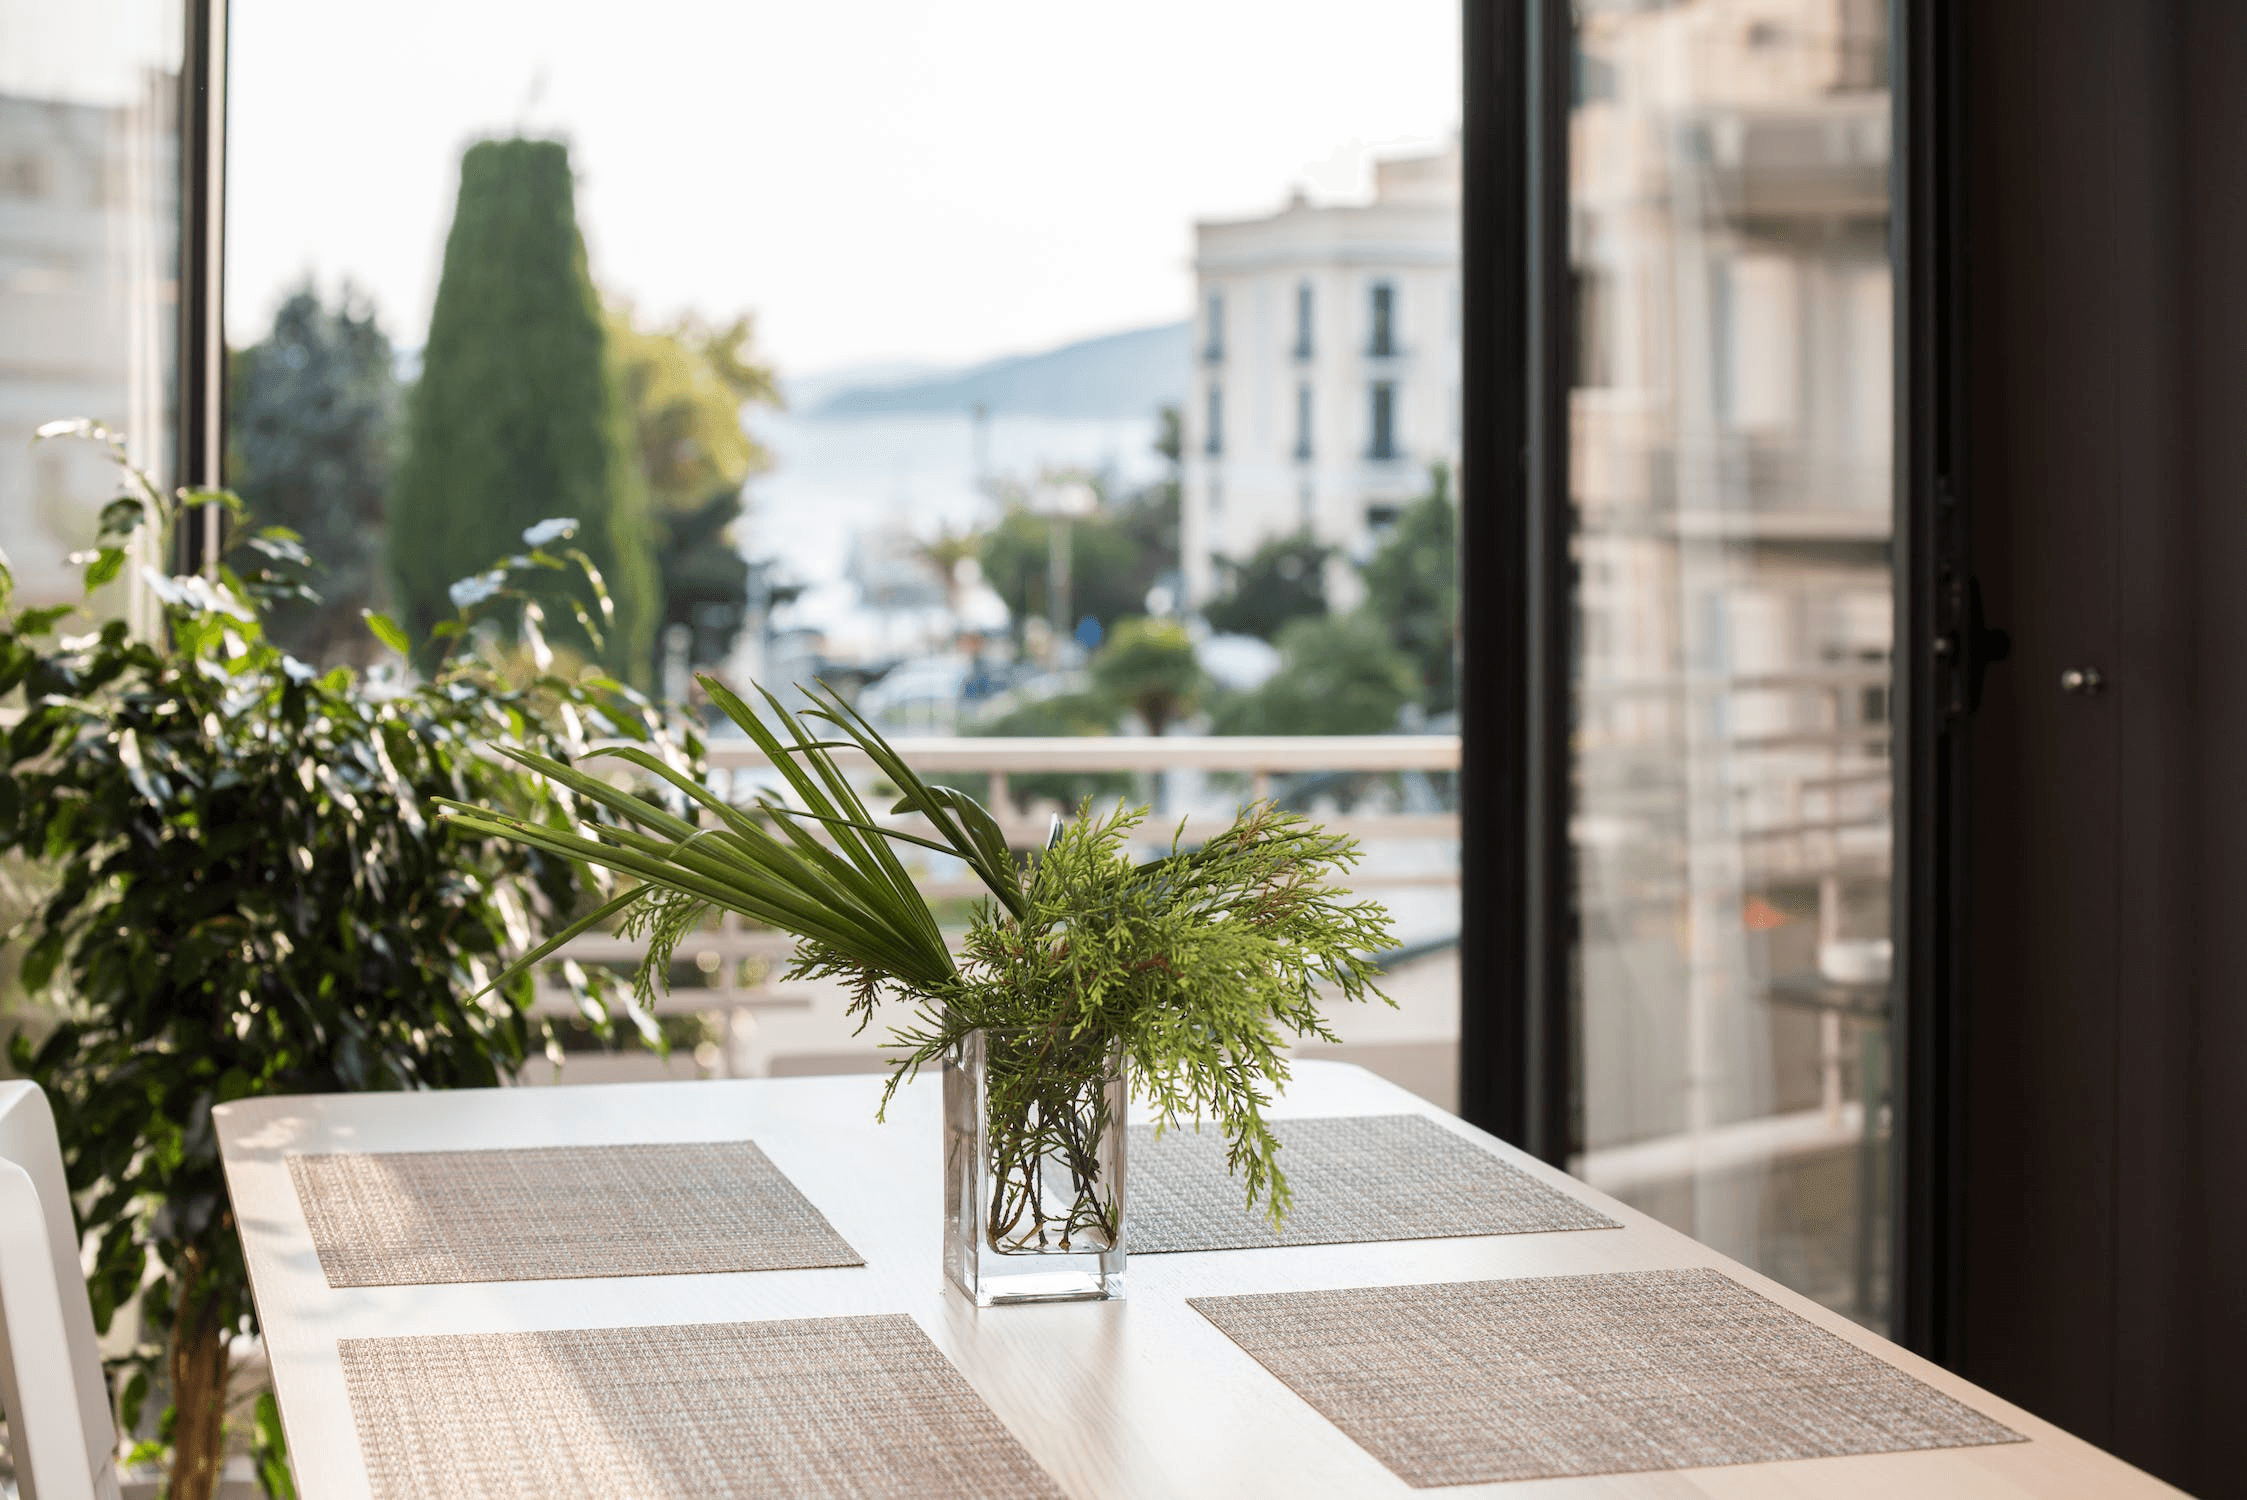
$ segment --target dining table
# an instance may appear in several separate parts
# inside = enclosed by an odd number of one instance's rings
[[[2116,1457],[1359,1067],[1303,1059],[1266,1112],[1275,1122],[1411,1117],[1596,1227],[1130,1254],[1121,1298],[978,1307],[944,1275],[943,1084],[932,1072],[903,1084],[883,1109],[884,1077],[865,1075],[247,1098],[218,1107],[213,1116],[298,1494],[308,1500],[476,1495],[483,1470],[455,1459],[443,1484],[420,1479],[399,1444],[429,1441],[414,1403],[488,1406],[480,1421],[536,1423],[536,1390],[446,1361],[478,1336],[630,1338],[631,1332],[725,1326],[743,1340],[699,1377],[723,1392],[770,1349],[810,1350],[800,1337],[839,1319],[927,1353],[932,1376],[1021,1470],[1019,1493],[1078,1497],[1380,1497],[1426,1492],[1533,1500],[1620,1497],[2120,1496],[2174,1492]],[[1538,1474],[1535,1443],[1510,1458],[1529,1476],[1476,1482],[1381,1415],[1350,1417],[1387,1390],[1371,1360],[1442,1345],[1448,1313],[1365,1348],[1275,1354],[1314,1312],[1387,1296],[1429,1308],[1455,1292],[1488,1309],[1611,1283],[1750,1303],[1760,1340],[1805,1340],[1817,1368],[1846,1368],[1947,1413],[1952,1436],[1887,1451],[1785,1456],[1826,1432],[1815,1419],[1774,1435],[1750,1421],[1707,1455],[1781,1454],[1743,1463],[1611,1458],[1608,1471]],[[540,1253],[561,1256],[539,1275],[384,1284],[381,1273],[338,1274],[351,1246],[317,1235],[306,1197],[312,1164],[419,1153],[452,1165],[481,1153],[746,1142],[780,1175],[857,1263],[618,1275],[607,1243],[556,1241]],[[726,1444],[689,1410],[675,1422],[610,1423],[592,1442]],[[1532,1409],[1465,1404],[1413,1421],[1448,1423],[1472,1449]],[[1698,1324],[1656,1300],[1641,1331],[1690,1357]],[[1687,1398],[1637,1372],[1629,1409],[1659,1417]],[[365,1361],[395,1348],[415,1354],[376,1399]],[[816,1362],[758,1390],[820,1400]],[[1600,1397],[1578,1361],[1569,1400]],[[739,1494],[792,1493],[745,1473]],[[1285,1360],[1326,1359],[1325,1385]],[[876,1421],[855,1406],[827,1414],[842,1424]],[[1273,1294],[1330,1294],[1333,1303],[1269,1301]],[[1548,1342],[1565,1361],[1566,1332]]]

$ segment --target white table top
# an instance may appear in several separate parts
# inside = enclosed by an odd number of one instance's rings
[[[1366,1497],[1416,1494],[1186,1305],[1188,1296],[1714,1265],[1793,1311],[2029,1437],[2028,1443],[1445,1489],[1444,1495],[1543,1497],[2072,1496],[2175,1493],[2137,1470],[1353,1066],[1303,1061],[1275,1117],[1418,1112],[1618,1219],[1624,1229],[1133,1257],[1126,1301],[975,1308],[946,1284],[941,1267],[940,1085],[932,1075],[900,1093],[885,1126],[873,1121],[882,1079],[869,1076],[249,1099],[214,1111],[292,1458],[304,1500],[357,1500],[370,1494],[336,1349],[339,1338],[730,1321],[886,1312],[910,1313],[1056,1481],[1073,1497]],[[327,1286],[283,1158],[300,1152],[432,1150],[723,1139],[753,1138],[867,1260],[864,1268],[336,1290]]]

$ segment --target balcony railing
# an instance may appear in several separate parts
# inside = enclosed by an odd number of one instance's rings
[[[1271,797],[1286,778],[1322,773],[1352,775],[1456,773],[1462,758],[1458,735],[1275,737],[918,737],[899,742],[916,771],[934,780],[971,774],[989,778],[987,800],[1012,846],[1035,847],[1047,838],[1052,808],[1025,814],[1014,807],[1007,780],[1014,775],[1109,772],[1222,774],[1244,778],[1237,799],[1198,795],[1183,813],[1158,812],[1143,827],[1149,843],[1167,843],[1176,829],[1191,844],[1220,832],[1232,815],[1215,807]],[[705,976],[705,984],[658,998],[657,1014],[746,1013],[807,1008],[811,1001],[773,981],[795,946],[787,935],[747,925],[728,913],[678,952]],[[1455,811],[1355,810],[1318,812],[1322,825],[1372,847],[1399,841],[1447,841],[1456,849],[1460,824]],[[762,753],[745,738],[711,741],[707,754],[714,789],[740,803],[749,801],[755,787],[769,785],[770,767]],[[1456,858],[1434,869],[1381,869],[1378,860],[1353,872],[1351,885],[1368,891],[1457,886]],[[636,961],[641,945],[614,936],[589,934],[568,946],[560,956],[589,965]],[[959,900],[981,894],[980,884],[938,875],[922,884],[932,901]],[[576,1006],[566,990],[543,989],[536,1006],[542,1014],[572,1014]],[[845,770],[872,770],[856,750],[839,750],[834,757]]]

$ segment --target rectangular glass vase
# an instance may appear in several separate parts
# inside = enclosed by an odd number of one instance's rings
[[[979,1306],[1045,1301],[1114,1299],[1124,1296],[1127,1091],[1120,1045],[1029,1030],[980,1030],[969,1033],[956,1056],[945,1063],[946,1276]]]

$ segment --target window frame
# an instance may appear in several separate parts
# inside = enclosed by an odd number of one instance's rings
[[[1379,463],[1395,462],[1405,457],[1398,442],[1397,401],[1397,381],[1389,378],[1376,378],[1368,383],[1368,428],[1365,455],[1369,461]]]
[[[1398,310],[1397,284],[1392,280],[1384,277],[1367,283],[1367,312],[1368,316],[1367,357],[1374,359],[1396,358],[1400,351],[1397,334]]]
[[[179,97],[179,177],[180,247],[177,356],[176,484],[188,488],[216,488],[225,484],[226,360],[222,317],[225,255],[226,90],[229,16],[226,0],[183,0],[185,41]],[[205,572],[216,566],[222,514],[214,505],[199,511],[201,524],[181,525],[174,541],[174,566],[181,573]]]

